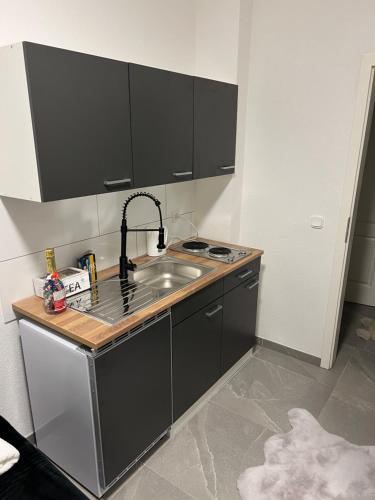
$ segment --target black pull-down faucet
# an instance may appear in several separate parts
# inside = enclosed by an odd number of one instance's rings
[[[128,271],[135,271],[136,266],[127,256],[126,245],[127,247],[127,233],[132,232],[159,231],[159,239],[157,247],[160,251],[166,248],[164,241],[164,231],[161,211],[160,207],[161,203],[156,197],[149,193],[145,192],[138,192],[128,197],[124,204],[121,228],[121,244],[120,267],[120,273],[119,275],[120,279],[128,279]],[[160,227],[157,229],[154,228],[150,229],[129,229],[127,226],[127,219],[126,214],[127,208],[130,202],[137,197],[146,197],[152,200],[158,209],[160,222]]]

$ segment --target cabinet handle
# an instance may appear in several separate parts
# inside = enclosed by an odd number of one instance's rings
[[[236,277],[240,279],[244,279],[251,275],[252,273],[253,275],[253,270],[249,269],[251,270],[246,270],[246,271],[236,276]]]
[[[245,286],[246,289],[250,291],[251,290],[259,285],[259,281],[257,281],[249,285]]]
[[[236,168],[233,166],[222,166],[218,167],[218,168],[223,171],[228,171],[233,170]]]
[[[192,176],[193,172],[191,171],[186,171],[184,172],[175,172],[174,171],[173,176],[177,178],[181,177]]]
[[[118,187],[123,185],[127,185],[131,184],[131,178],[123,178],[125,179],[121,179],[109,181],[104,181],[104,186],[107,188]]]
[[[206,317],[211,318],[215,315],[220,311],[223,309],[223,305],[219,304],[214,308],[214,309],[205,313]]]

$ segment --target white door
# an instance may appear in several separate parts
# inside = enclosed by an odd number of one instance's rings
[[[348,280],[346,292],[346,300],[366,305],[375,306],[375,124],[373,119],[371,134],[369,140],[362,186],[359,203],[349,270]]]

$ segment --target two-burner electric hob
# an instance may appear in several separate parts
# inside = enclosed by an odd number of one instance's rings
[[[192,255],[196,255],[230,264],[239,260],[251,254],[251,251],[246,249],[220,246],[215,245],[202,240],[195,239],[176,244],[169,247],[173,250]]]

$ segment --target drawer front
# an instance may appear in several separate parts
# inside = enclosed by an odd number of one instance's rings
[[[172,325],[176,325],[182,321],[207,305],[219,297],[223,296],[223,279],[220,279],[172,307]]]
[[[234,288],[242,284],[248,280],[252,278],[259,273],[260,269],[260,263],[261,259],[257,258],[238,269],[224,278],[224,293],[225,293]]]

